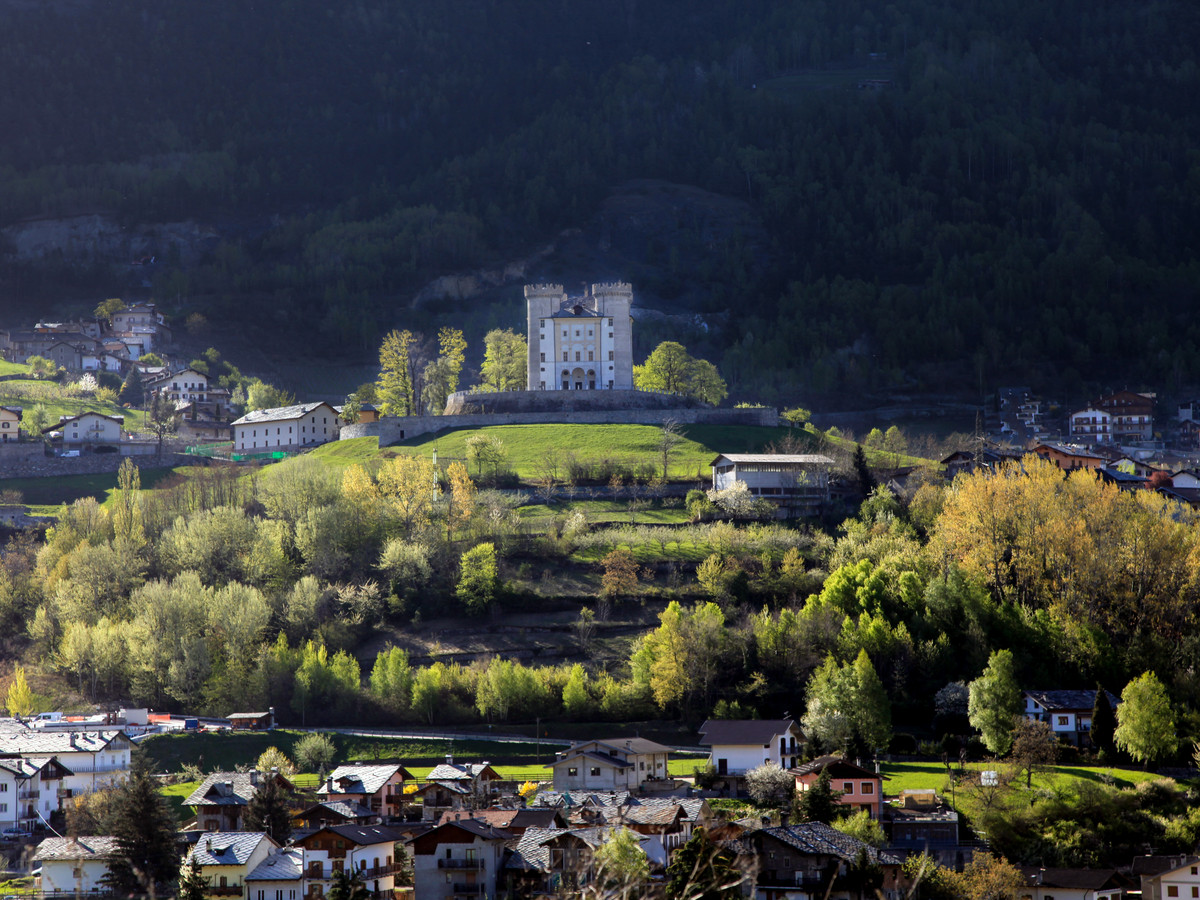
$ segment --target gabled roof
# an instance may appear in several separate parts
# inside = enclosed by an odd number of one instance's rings
[[[88,836],[77,838],[50,837],[43,839],[32,856],[35,861],[72,861],[92,859],[105,860],[117,855],[119,851],[116,838],[111,836]]]
[[[1116,869],[1068,868],[1041,868],[1034,866],[1021,866],[1020,870],[1026,881],[1026,885],[1031,887],[1038,886],[1074,890],[1093,891],[1118,886]]]
[[[700,744],[705,746],[728,745],[753,745],[764,746],[772,742],[778,736],[794,732],[798,739],[803,739],[803,735],[792,718],[773,720],[732,720],[710,719],[701,725],[699,731],[701,735]]]
[[[528,871],[550,871],[550,849],[549,844],[566,840],[580,841],[594,849],[605,843],[616,829],[610,827],[576,828],[567,830],[535,828],[531,827],[519,838],[507,844],[510,852],[504,868]],[[640,842],[648,837],[633,832]]]
[[[334,826],[326,826],[312,833],[297,843],[308,841],[317,834],[330,833],[358,845],[368,845],[403,840],[405,835],[409,833],[407,829],[381,825],[338,825]]]
[[[467,812],[444,811],[438,823],[440,825],[470,819],[478,820],[494,828],[514,831],[532,828],[551,829],[566,821],[558,810],[550,808],[527,808],[525,809],[486,809]]]
[[[369,819],[378,815],[370,809],[357,802],[342,800],[335,800],[331,801],[325,801],[311,805],[295,815],[294,818],[301,819],[309,819],[320,816],[322,812],[348,820],[363,819]]]
[[[246,865],[250,857],[263,841],[269,842],[272,847],[278,847],[275,841],[267,834],[260,832],[209,832],[202,836],[187,855],[186,861],[196,863],[201,866],[239,866]]]
[[[337,767],[320,786],[317,791],[318,794],[353,794],[372,795],[376,793],[394,776],[399,772],[403,780],[412,780],[413,776],[400,764],[386,764],[384,765],[345,765]]]
[[[269,881],[299,880],[303,875],[303,850],[296,848],[287,848],[273,852],[249,873],[245,877],[246,881]]]
[[[794,768],[790,770],[795,776],[802,776],[822,772],[829,768],[831,776],[842,777],[855,777],[884,778],[887,777],[852,763],[844,757],[836,755],[824,755]]]
[[[245,806],[256,793],[261,779],[270,775],[261,776],[257,773],[213,772],[183,801],[185,806]],[[274,777],[280,782],[280,787],[290,791],[293,787],[290,781],[277,773]]]
[[[47,773],[42,776],[46,778],[60,778],[64,775],[75,774],[54,757],[11,757],[0,759],[0,769],[5,769],[20,778],[31,778],[47,769]]]
[[[121,730],[104,730],[71,732],[67,731],[30,731],[0,732],[0,753],[13,753],[35,755],[60,755],[73,752],[102,752],[110,749],[110,743],[119,738],[128,739]]]
[[[1090,713],[1094,706],[1095,696],[1095,690],[1026,690],[1025,696],[1032,699],[1049,712],[1064,711],[1080,712],[1085,711]],[[1105,690],[1111,708],[1115,709],[1120,702],[1120,698]]]
[[[582,759],[602,765],[618,769],[629,769],[636,768],[635,764],[609,755],[592,751],[586,751],[568,750],[550,765],[554,767]]]
[[[60,429],[65,425],[73,421],[81,421],[86,418],[93,417],[113,421],[123,428],[125,420],[123,416],[111,416],[94,411],[86,411],[74,416],[62,416],[58,422],[43,429],[42,433]]]
[[[767,827],[755,833],[751,837],[769,836],[807,855],[822,856],[834,856],[847,861],[853,861],[859,853],[864,851],[872,862],[894,865],[900,865],[900,860],[893,855],[879,850],[861,840],[842,833],[823,823],[815,822],[807,822],[795,825]]]
[[[769,463],[779,463],[799,465],[834,465],[834,460],[822,454],[760,454],[738,453],[725,453],[718,455],[709,465],[715,465],[723,459],[736,464]]]
[[[310,403],[293,405],[285,407],[257,410],[248,413],[232,423],[234,425],[248,425],[295,420],[299,419],[322,406],[328,407],[336,416],[336,410],[328,402],[320,401]]]
[[[447,762],[434,767],[427,775],[427,781],[449,782],[464,781],[472,781],[482,778],[498,779],[499,775],[487,762],[462,764]]]

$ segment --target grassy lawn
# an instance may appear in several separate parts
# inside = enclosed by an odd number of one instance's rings
[[[101,503],[105,502],[117,486],[117,472],[59,476],[51,478],[20,478],[0,479],[0,490],[16,490],[21,492],[25,503],[33,507],[48,508],[52,513],[62,503],[70,503],[85,497],[94,497]],[[172,468],[140,469],[141,484],[143,489],[148,489],[174,472]]]
[[[62,416],[73,416],[85,411],[94,411],[113,416],[124,416],[126,430],[139,430],[144,420],[144,411],[126,409],[115,403],[104,403],[88,397],[66,397],[58,384],[30,378],[0,381],[0,405],[16,405],[28,410],[39,404],[45,406],[51,423],[55,422]]]
[[[565,516],[578,511],[585,515],[589,524],[631,523],[631,514],[628,501],[592,500],[559,502],[552,505],[540,504],[530,504],[519,508],[518,513],[523,522],[533,528],[548,527],[555,516]],[[636,524],[680,524],[690,521],[690,515],[680,502],[668,508],[654,502],[651,505],[637,510],[632,516],[632,522]]]
[[[0,359],[0,375],[30,374],[30,367],[26,364],[16,363]]]
[[[328,467],[341,469],[356,463],[367,463],[380,458],[380,454],[377,437],[362,437],[352,439],[335,441],[320,446],[312,450],[308,455],[319,460]]]
[[[1131,787],[1139,783],[1159,777],[1153,773],[1136,770],[1105,767],[1057,766],[1044,774],[1035,776],[1033,782],[1034,788],[1051,789],[1067,787],[1074,781],[1086,780],[1111,783],[1118,787]],[[897,795],[901,790],[933,789],[942,794],[947,787],[947,771],[944,764],[933,762],[883,764],[882,770],[887,777],[883,788],[887,795]],[[966,768],[971,771],[979,771],[1001,768],[1003,764],[985,763],[969,763]]]

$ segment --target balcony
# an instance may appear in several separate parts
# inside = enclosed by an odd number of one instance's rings
[[[399,873],[404,869],[402,865],[395,863],[359,870],[358,871],[359,876],[364,879],[372,879],[381,878]]]
[[[24,790],[18,792],[17,797],[18,800],[37,800],[40,796],[40,790]]]
[[[485,870],[485,861],[482,859],[456,859],[444,858],[438,860],[438,869],[447,869]]]
[[[224,897],[241,897],[243,893],[243,888],[237,884],[230,886],[206,887],[205,892],[205,896]]]
[[[457,896],[479,896],[485,893],[485,884],[463,884],[455,883],[453,886],[453,894]]]

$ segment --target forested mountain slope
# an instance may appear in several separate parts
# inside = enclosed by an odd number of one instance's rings
[[[796,390],[938,387],[946,376],[1052,378],[1070,392],[1099,377],[1146,381],[1166,390],[1200,377],[1196,304],[1200,171],[1196,7],[1176,0],[1073,0],[1043,5],[1004,0],[804,3],[605,0],[584,4],[475,0],[197,5],[174,0],[0,6],[5,50],[1,57],[0,223],[9,239],[0,263],[0,289],[29,305],[107,293],[128,276],[128,259],[17,256],[13,227],[32,218],[102,213],[126,225],[196,220],[214,233],[197,262],[166,251],[149,274],[159,302],[290,340],[318,333],[325,353],[369,354],[423,284],[434,277],[524,257],[562,229],[592,223],[606,195],[633,179],[660,179],[748,201],[770,238],[764,253],[733,228],[713,236],[700,215],[680,216],[669,241],[647,240],[638,288],[665,307],[684,295],[701,312],[737,311],[725,327],[694,339],[730,379],[734,395],[785,399]],[[593,276],[550,258],[529,275],[577,281]],[[479,330],[497,319],[495,310],[461,307],[454,313]],[[428,328],[436,315],[419,311],[409,323]],[[516,285],[498,299],[515,303]]]

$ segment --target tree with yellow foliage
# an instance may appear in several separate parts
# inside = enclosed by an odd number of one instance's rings
[[[394,517],[401,523],[406,533],[411,534],[422,529],[428,524],[435,497],[438,490],[434,467],[430,460],[418,457],[399,456],[388,460],[380,468],[376,481],[380,498]]]
[[[454,461],[447,468],[447,478],[450,488],[450,494],[447,518],[447,538],[451,537],[454,531],[463,529],[469,525],[474,515],[476,503],[476,487],[462,462]]]
[[[376,384],[380,414],[391,416],[405,416],[414,414],[415,398],[411,348],[415,338],[411,331],[393,330],[386,335],[380,347],[380,369]]]
[[[16,717],[28,716],[33,710],[33,697],[32,692],[28,684],[23,666],[17,664],[14,669],[14,678],[8,689],[6,700],[6,706],[10,715]]]

